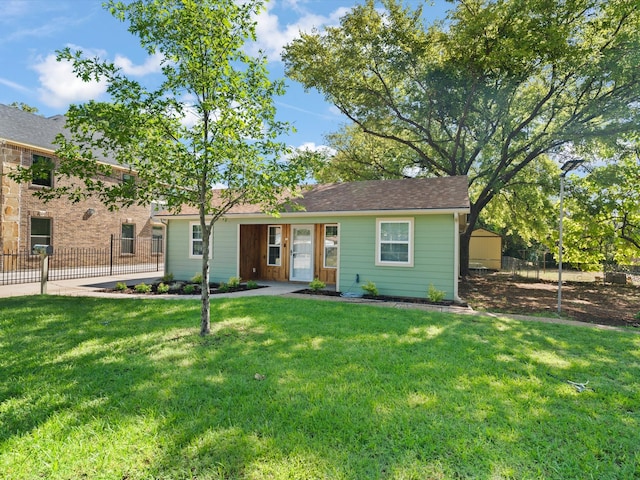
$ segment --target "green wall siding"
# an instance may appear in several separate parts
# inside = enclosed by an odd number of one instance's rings
[[[176,280],[188,280],[201,271],[201,259],[189,259],[189,221],[169,219],[167,226],[167,238],[166,253],[165,272],[173,275]]]
[[[233,219],[218,222],[215,227],[213,252],[214,256],[210,271],[210,281],[227,281],[229,277],[238,275],[238,225],[243,224],[297,224],[338,223],[340,227],[339,264],[338,281],[339,289],[343,292],[362,293],[361,285],[368,281],[375,282],[380,294],[425,297],[429,284],[445,292],[447,299],[454,299],[456,275],[453,270],[455,249],[454,239],[455,227],[453,214],[436,214],[410,217],[386,215],[327,217],[277,218],[263,219]],[[414,267],[375,266],[376,218],[414,218]],[[166,272],[173,274],[176,279],[187,280],[202,269],[200,259],[189,259],[189,220],[171,219],[168,226],[170,232],[168,236]],[[355,283],[356,275],[359,275],[360,283]]]
[[[429,284],[433,283],[436,288],[444,291],[447,299],[453,299],[454,295],[454,228],[454,215],[414,216],[414,267],[375,266],[376,218],[392,219],[396,217],[391,216],[365,217],[350,218],[343,222],[340,234],[341,255],[340,264],[340,291],[360,293],[362,284],[371,281],[375,283],[380,294],[421,297],[425,297]],[[359,275],[360,283],[355,285],[356,275]]]

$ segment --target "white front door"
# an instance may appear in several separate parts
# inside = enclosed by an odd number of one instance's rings
[[[313,225],[293,225],[292,230],[291,255],[290,270],[290,281],[302,281],[309,282],[313,280]]]

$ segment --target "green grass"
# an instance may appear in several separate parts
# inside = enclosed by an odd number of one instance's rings
[[[627,479],[640,478],[640,335],[558,325],[327,302],[266,297],[212,300],[212,335],[199,337],[199,302],[188,300],[124,300],[43,296],[0,299],[0,479],[312,479],[472,479]],[[580,393],[565,381],[588,382],[591,389]]]

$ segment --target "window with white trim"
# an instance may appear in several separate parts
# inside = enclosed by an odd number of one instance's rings
[[[189,227],[190,241],[190,257],[202,257],[203,253],[203,233],[202,228],[199,222],[192,222]]]
[[[324,225],[324,268],[337,268],[338,254],[338,225]]]
[[[51,245],[51,240],[52,220],[49,218],[31,217],[30,222],[30,240],[31,252],[33,249],[34,245],[38,244],[43,245]]]
[[[269,226],[268,229],[267,266],[281,266],[282,237],[282,226]]]
[[[121,254],[134,254],[135,236],[135,224],[121,224]]]
[[[159,254],[163,253],[163,226],[152,226],[152,246],[151,250],[152,254]]]
[[[376,265],[387,266],[413,266],[413,226],[414,222],[413,218],[399,218],[395,219],[376,219],[377,238],[376,245]]]

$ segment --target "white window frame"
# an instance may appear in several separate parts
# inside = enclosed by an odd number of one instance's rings
[[[32,216],[29,220],[29,233],[30,251],[32,251],[34,244],[43,244],[50,245],[52,244],[53,228],[53,222],[52,218],[48,217],[44,217]],[[49,235],[35,234],[33,232],[33,220],[38,220],[47,221],[48,223]]]
[[[283,232],[283,225],[268,225],[267,232],[267,266],[276,267],[282,267],[282,260],[283,244],[282,240]],[[271,237],[270,232],[272,228],[276,228],[280,229],[280,242],[277,244],[270,244],[270,238]],[[280,263],[270,263],[270,251],[272,247],[278,247],[280,252],[278,259]]]
[[[164,228],[160,225],[152,225],[152,236],[151,241],[152,239],[151,251],[152,255],[161,255],[164,251]]]
[[[193,234],[193,227],[195,226],[200,227],[200,222],[189,222],[189,229],[188,233],[189,239],[189,258],[198,259],[202,259],[202,254],[193,254],[193,247],[196,241],[204,242],[204,238],[198,239],[194,239]],[[210,244],[209,253],[209,258],[211,258],[212,253],[212,249]],[[202,232],[202,236],[204,237],[204,232]]]
[[[390,266],[413,267],[414,263],[414,218],[410,217],[404,218],[376,218],[376,251],[375,266]],[[391,223],[400,223],[408,225],[408,239],[406,242],[396,241],[386,241],[383,243],[408,244],[408,261],[386,261],[381,259],[382,250],[381,246],[382,242],[381,233],[383,224],[388,224]]]
[[[323,227],[323,268],[328,269],[337,269],[337,260],[339,253],[339,229],[338,224],[325,224]],[[327,231],[327,227],[336,227],[336,245],[330,246],[326,246]],[[326,260],[327,262],[327,248],[331,248],[336,250],[336,266],[328,266]]]
[[[135,251],[136,225],[132,223],[122,223],[121,226],[121,255],[134,255]],[[131,233],[131,237],[125,237],[125,227],[130,227]]]

